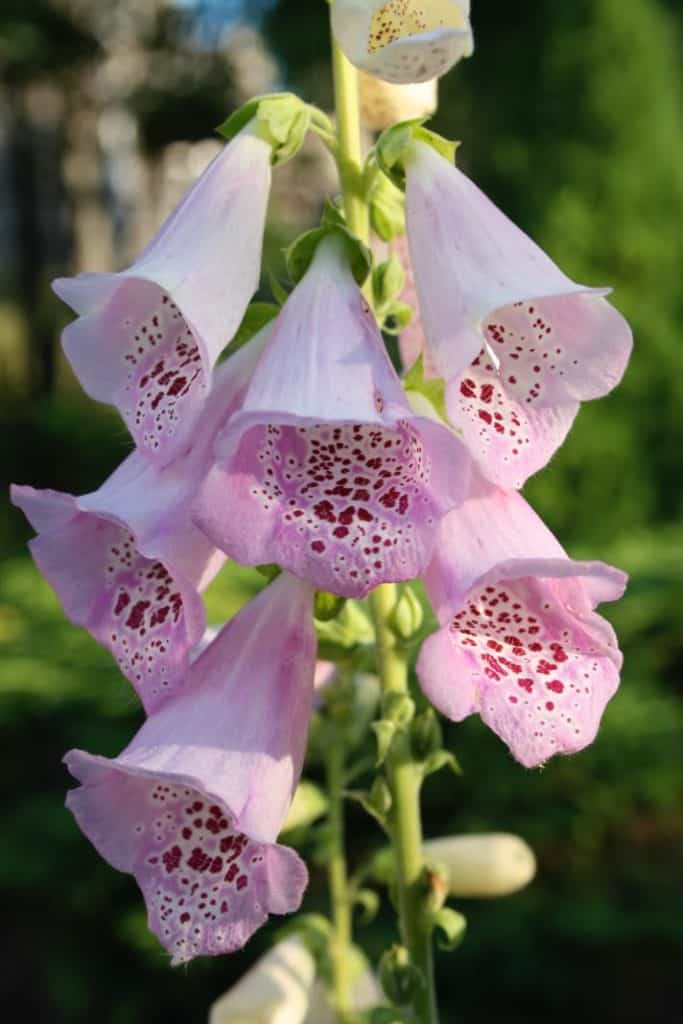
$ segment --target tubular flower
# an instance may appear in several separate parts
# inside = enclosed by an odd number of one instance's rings
[[[428,563],[438,522],[466,494],[468,460],[464,448],[446,427],[413,415],[386,354],[376,322],[351,275],[342,246],[334,237],[320,243],[310,268],[277,318],[267,347],[255,371],[240,411],[229,423],[217,442],[217,465],[208,476],[195,508],[195,520],[216,544],[242,565],[277,563],[322,590],[349,597],[362,597],[380,582],[418,577]]]
[[[350,61],[359,68],[377,77],[396,84],[423,82],[446,73],[461,58],[470,56],[473,51],[473,38],[469,20],[470,0],[335,0],[332,11],[332,24],[334,35]]]
[[[594,740],[604,708],[618,687],[622,659],[612,627],[593,610],[599,603],[620,598],[627,580],[621,572],[601,563],[573,562],[520,495],[482,486],[470,501],[444,519],[434,559],[425,577],[425,587],[442,627],[424,643],[418,663],[419,682],[430,701],[448,717],[457,722],[476,712],[508,746],[514,757],[528,768],[537,765],[554,754],[578,752]]]
[[[487,477],[502,487],[521,487],[528,477],[544,466],[566,437],[582,401],[604,396],[620,382],[632,349],[632,336],[626,321],[603,297],[609,290],[589,288],[573,282],[462,173],[426,143],[416,141],[407,165],[406,214],[410,252],[416,281],[426,345],[438,373],[447,380],[447,413]]]
[[[161,465],[172,461],[187,440],[210,390],[212,370],[220,354],[236,332],[259,281],[262,242],[271,178],[271,146],[246,129],[223,149],[134,264],[120,273],[86,274],[53,282],[56,293],[80,315],[63,334],[63,347],[84,389],[93,399],[116,405],[138,446]]]
[[[133,452],[97,492],[81,497],[14,486],[12,496],[39,534],[30,544],[34,561],[55,590],[69,619],[86,629],[114,655],[123,674],[132,682],[148,712],[185,680],[192,648],[201,640],[205,626],[205,609],[199,594],[223,565],[226,557],[193,525],[189,513],[191,502],[212,461],[212,441],[220,425],[240,401],[266,335],[254,341],[216,370],[213,390],[197,426],[193,442],[172,465],[164,469],[150,463],[140,451]]]
[[[312,619],[313,590],[284,574],[238,614],[192,666],[187,686],[167,701],[150,717],[120,757],[111,760],[74,750],[67,755],[65,764],[82,785],[68,794],[67,803],[83,831],[103,857],[117,869],[134,875],[146,900],[150,928],[179,965],[198,955],[216,955],[240,949],[271,913],[285,914],[297,910],[307,882],[306,867],[294,851],[276,843],[301,772],[312,700],[316,642]]]

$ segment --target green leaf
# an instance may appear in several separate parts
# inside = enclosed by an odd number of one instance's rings
[[[467,927],[467,922],[464,916],[451,908],[445,907],[432,916],[431,921],[433,928],[441,933],[446,938],[437,940],[438,947],[449,952],[455,949],[463,942]]]
[[[269,286],[272,294],[278,305],[282,307],[287,300],[288,296],[287,292],[274,273],[270,270],[268,270],[267,274]]]
[[[375,764],[377,768],[382,765],[386,759],[396,734],[397,728],[396,724],[392,721],[381,719],[372,723],[372,727],[377,743],[377,755]]]
[[[424,373],[424,360],[421,353],[419,358],[403,378],[403,387],[407,393],[414,392],[425,397],[432,406],[438,415],[444,422],[448,422],[445,393],[445,382],[441,377],[426,379]]]
[[[393,335],[398,335],[414,320],[414,310],[409,304],[397,301],[391,304],[386,311],[385,316],[385,321],[382,328],[385,333]]]
[[[297,284],[309,269],[319,245],[326,239],[332,237],[338,238],[344,246],[346,256],[352,273],[359,286],[363,285],[369,274],[372,266],[372,256],[368,247],[341,225],[324,225],[305,233],[295,240],[285,253],[288,271],[292,280]]]
[[[375,308],[378,314],[382,315],[400,295],[405,285],[405,274],[402,262],[393,254],[389,259],[375,267],[372,274],[372,290]]]
[[[353,905],[361,907],[362,911],[360,920],[363,925],[369,924],[376,918],[380,905],[380,897],[375,891],[367,888],[363,888],[355,892],[353,896]]]
[[[384,174],[400,189],[405,189],[405,176],[406,166],[416,141],[430,145],[437,152],[451,163],[455,162],[455,155],[459,143],[448,140],[424,127],[425,118],[402,122],[386,129],[379,138],[375,151],[377,162]]]
[[[229,357],[253,338],[279,314],[280,309],[276,304],[265,302],[255,302],[250,304],[240,325],[232,341],[228,353]]]
[[[433,753],[428,756],[423,765],[423,772],[425,778],[437,772],[446,767],[450,769],[455,775],[460,776],[464,774],[462,769],[455,755],[448,751],[442,749]]]

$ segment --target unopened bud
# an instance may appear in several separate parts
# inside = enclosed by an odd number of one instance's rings
[[[242,977],[239,982],[212,1006],[209,1015],[209,1024],[301,1024],[305,1019],[315,979],[315,960],[300,938],[292,937],[277,944]]]
[[[443,733],[436,712],[430,706],[414,718],[411,730],[411,739],[413,752],[416,759],[420,761],[426,761],[429,756],[441,749],[443,741]]]
[[[327,797],[315,784],[303,780],[298,786],[289,812],[282,828],[282,833],[310,825],[326,812],[328,805]]]
[[[496,833],[451,837],[427,841],[424,845],[424,853],[429,862],[438,863],[446,869],[450,895],[460,897],[494,898],[509,895],[523,888],[532,881],[536,873],[536,859],[534,853],[524,840],[514,835]]]
[[[425,981],[420,971],[411,963],[408,951],[404,946],[394,945],[382,957],[379,967],[379,976],[382,987],[388,999],[399,1006],[405,1006],[414,1002],[415,998],[424,986]]]
[[[403,640],[410,640],[418,634],[423,624],[424,614],[422,604],[412,588],[407,585],[403,589],[398,601],[393,610],[390,621],[390,625],[398,637]]]
[[[434,78],[425,82],[400,85],[390,83],[361,71],[360,76],[360,89],[361,117],[366,127],[372,131],[381,131],[399,121],[428,118],[438,109],[438,80]]]

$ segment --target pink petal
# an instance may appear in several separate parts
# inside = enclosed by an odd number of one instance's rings
[[[268,335],[264,332],[215,370],[212,391],[199,419],[190,444],[168,468],[158,468],[137,451],[132,453],[96,492],[79,498],[25,487],[13,487],[12,496],[41,535],[31,543],[34,559],[57,593],[70,620],[87,629],[113,653],[123,673],[132,681],[148,711],[185,680],[191,649],[201,640],[205,623],[204,606],[197,592],[206,588],[226,559],[191,522],[189,507],[213,460],[213,445],[216,432],[239,405]]]
[[[148,711],[184,681],[192,648],[201,639],[205,625],[205,608],[196,588],[220,568],[213,546],[189,522],[169,539],[169,549],[174,551],[173,563],[143,556],[129,528],[104,516],[80,511],[77,498],[52,492],[41,492],[25,487],[12,487],[12,500],[36,523],[47,523],[53,506],[58,509],[54,527],[46,526],[30,544],[35,563],[55,590],[70,621],[85,628],[114,655],[123,674],[131,681]],[[71,515],[67,521],[62,516],[64,502],[71,503]]]
[[[602,597],[614,600],[622,595],[626,579],[618,571],[598,563],[574,563],[567,560],[542,559],[535,561],[514,560],[497,567],[474,584],[460,607],[454,611],[448,624],[425,643],[418,662],[418,673],[423,690],[436,707],[456,721],[475,711],[503,739],[516,759],[529,768],[558,753],[573,753],[589,745],[595,738],[605,706],[618,687],[621,656],[610,625],[592,611],[595,605],[590,581],[597,578]]]
[[[514,491],[506,492],[496,488],[476,472],[471,475],[470,492],[466,500],[442,520],[432,560],[423,578],[427,594],[441,625],[448,623],[453,609],[460,607],[474,583],[497,566],[519,559],[565,559],[571,565],[564,550],[552,533],[522,496]]]
[[[458,440],[445,428],[413,415],[385,353],[377,325],[349,272],[344,257],[332,246],[321,245],[314,263],[283,309],[245,398],[242,410],[231,422],[217,444],[218,465],[207,480],[195,509],[195,520],[215,543],[242,564],[278,563],[318,587],[346,596],[363,596],[381,581],[413,579],[425,568],[431,552],[436,525],[443,514],[462,499],[467,485],[467,455]]]
[[[407,173],[406,210],[410,248],[427,348],[439,373],[448,380],[448,412],[453,425],[461,431],[473,454],[490,479],[502,486],[519,486],[549,460],[568,432],[581,401],[603,396],[616,386],[623,375],[633,346],[630,329],[620,314],[603,299],[606,289],[590,289],[567,278],[540,248],[495,207],[468,178],[427,145],[418,143]]]
[[[138,446],[162,464],[172,460],[186,440],[209,392],[211,370],[238,327],[259,280],[261,248],[270,183],[270,146],[245,131],[221,152],[133,266],[120,274],[88,275],[54,282],[55,291],[81,315],[64,333],[64,348],[82,385],[92,398],[117,405]]]
[[[66,764],[83,785],[68,795],[68,804],[86,835],[114,868],[134,874],[147,901],[150,926],[179,964],[197,955],[214,955],[240,948],[270,914],[296,911],[307,881],[306,868],[293,851],[275,844],[301,773],[312,704],[316,646],[312,617],[313,590],[284,574],[239,613],[193,664],[187,686],[149,717],[127,749],[113,762],[72,750]]]

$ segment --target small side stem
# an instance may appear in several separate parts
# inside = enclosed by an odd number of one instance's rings
[[[412,961],[422,972],[426,985],[417,998],[414,1007],[421,1024],[439,1024],[434,979],[432,940],[424,920],[422,877],[423,866],[420,794],[422,779],[420,768],[414,761],[409,736],[405,734],[396,738],[387,759],[387,773],[393,800],[392,813],[392,835],[396,869],[400,924],[402,939],[411,956]],[[375,626],[378,671],[383,693],[408,693],[408,672],[406,656],[397,648],[389,620],[397,599],[397,587],[391,583],[379,587],[370,595],[369,602]]]
[[[330,843],[329,850],[328,873],[333,929],[333,942],[331,952],[333,980],[333,992],[335,1008],[341,1023],[347,1020],[351,1007],[350,951],[352,940],[352,909],[349,897],[349,886],[345,851],[344,788],[344,753],[341,743],[330,744],[326,759],[327,789],[330,803],[329,816]]]

